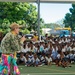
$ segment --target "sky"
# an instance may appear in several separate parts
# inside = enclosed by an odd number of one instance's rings
[[[54,23],[64,18],[66,13],[70,13],[69,9],[73,7],[72,6],[71,3],[40,3],[40,17],[43,18],[44,22],[47,23]]]

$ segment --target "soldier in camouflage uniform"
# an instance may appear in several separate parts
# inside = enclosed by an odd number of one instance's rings
[[[3,54],[10,54],[14,55],[15,52],[21,50],[21,45],[22,47],[24,40],[25,42],[25,37],[24,36],[20,38],[18,34],[19,34],[19,32],[20,28],[19,30],[20,27],[21,26],[15,23],[14,23],[10,25],[11,31],[12,32],[7,33],[3,39],[2,40],[1,45],[1,49]],[[14,58],[13,57],[13,59],[14,59]],[[10,63],[11,63],[11,62],[10,61]]]
[[[11,53],[15,51],[19,51],[20,50],[23,43],[25,39],[25,37],[22,37],[20,40],[19,35],[16,35],[20,33],[19,32],[20,28],[19,30],[20,26],[18,24],[14,23],[10,25],[11,31],[12,32],[7,33],[5,37],[3,39],[1,43],[1,48],[3,53]]]

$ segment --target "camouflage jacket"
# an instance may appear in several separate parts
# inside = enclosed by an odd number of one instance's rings
[[[9,33],[8,32],[2,40],[1,43],[1,49],[3,53],[10,53],[21,50],[21,45],[22,45],[20,41],[20,37],[19,39],[18,35],[16,36],[10,32]]]

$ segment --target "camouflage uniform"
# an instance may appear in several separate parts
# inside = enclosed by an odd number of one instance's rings
[[[1,43],[1,47],[2,53],[14,53],[16,51],[22,50],[21,49],[22,42],[21,44],[20,39],[18,35],[15,35],[10,32],[8,33],[7,33],[5,37],[3,39]]]

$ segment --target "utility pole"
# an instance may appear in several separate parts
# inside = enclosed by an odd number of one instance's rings
[[[37,29],[38,33],[39,41],[40,39],[40,0],[37,0],[38,8],[38,17],[37,15],[38,19],[37,23],[38,21],[38,31]]]

